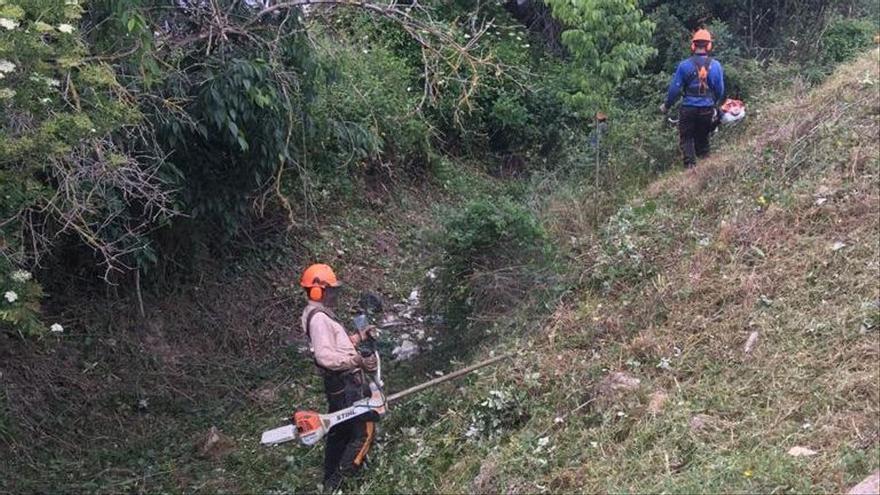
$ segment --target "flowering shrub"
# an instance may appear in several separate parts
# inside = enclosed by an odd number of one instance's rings
[[[0,299],[0,329],[10,329],[17,332],[22,336],[38,334],[44,331],[45,327],[39,318],[40,301],[43,295],[42,288],[33,278],[31,273],[20,269],[16,269],[6,273],[0,272],[0,292],[2,292],[2,299]]]
[[[38,283],[18,267],[34,265],[60,237],[76,238],[94,250],[108,271],[131,264],[132,256],[142,248],[144,234],[165,218],[169,198],[155,172],[157,163],[137,129],[141,119],[137,104],[117,80],[113,67],[90,54],[78,24],[83,10],[78,0],[0,0],[0,294],[0,323],[25,335],[45,327],[38,321],[39,302],[42,292]]]

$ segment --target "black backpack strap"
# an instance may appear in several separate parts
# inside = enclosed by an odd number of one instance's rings
[[[714,90],[709,86],[708,79],[708,75],[711,70],[711,66],[713,61],[712,57],[707,56],[705,62],[701,62],[699,56],[695,55],[689,58],[695,69],[685,83],[684,92],[685,96],[712,96],[714,100]],[[691,84],[694,80],[699,78],[699,72],[701,68],[705,68],[707,73],[706,90],[705,94],[700,92],[699,88],[695,91],[691,91]]]
[[[326,315],[327,313],[320,308],[315,307],[308,313],[306,317],[305,334],[310,343],[311,342],[310,329],[311,323],[314,317],[319,313],[323,313]]]
[[[306,319],[305,333],[308,340],[311,345],[310,327],[312,320],[317,314],[321,313],[333,319],[330,313],[323,309],[318,307],[315,307],[307,314]],[[326,373],[333,375],[341,373],[325,367],[318,363],[317,358],[313,356],[313,360],[316,366],[320,369]]]

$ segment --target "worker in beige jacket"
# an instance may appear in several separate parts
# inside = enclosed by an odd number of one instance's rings
[[[376,355],[361,356],[356,349],[357,344],[369,336],[372,326],[349,335],[339,322],[333,311],[341,284],[331,268],[324,264],[316,264],[307,268],[303,274],[301,284],[308,298],[308,303],[303,312],[302,319],[303,331],[309,340],[319,374],[323,377],[329,412],[334,412],[350,406],[356,401],[370,396],[370,389],[363,372],[374,372],[378,364]],[[332,428],[328,434],[324,460],[324,491],[329,493],[337,490],[344,479],[353,475],[361,468],[374,438],[376,416],[369,414],[356,417]]]

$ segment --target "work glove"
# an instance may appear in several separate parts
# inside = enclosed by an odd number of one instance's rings
[[[353,333],[349,334],[349,338],[352,344],[356,347],[358,344],[367,340],[370,338],[377,338],[379,335],[379,329],[372,325],[369,325],[360,330]]]
[[[369,355],[365,357],[359,356],[357,361],[360,368],[367,372],[375,372],[378,367],[378,359],[375,353]]]
[[[664,103],[660,105],[659,110],[661,114],[666,114],[668,110],[667,105],[666,107],[665,101]]]

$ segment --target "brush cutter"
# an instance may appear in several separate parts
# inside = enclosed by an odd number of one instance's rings
[[[272,445],[282,443],[299,438],[303,444],[311,446],[317,443],[335,426],[343,422],[370,412],[374,412],[384,416],[386,400],[380,389],[371,383],[370,389],[372,393],[371,397],[355,402],[352,406],[332,413],[322,414],[312,411],[296,411],[293,415],[292,424],[266,431],[262,433],[261,444]]]
[[[298,439],[305,445],[314,445],[322,439],[334,426],[362,415],[374,412],[382,417],[387,411],[387,404],[418,392],[464,375],[512,356],[514,354],[505,354],[481,362],[449,374],[412,387],[387,397],[384,394],[380,385],[381,381],[380,374],[377,369],[377,377],[370,382],[371,396],[356,402],[351,406],[341,410],[326,414],[310,411],[296,411],[291,418],[292,424],[266,431],[262,433],[261,444],[268,445],[274,445]]]
[[[720,109],[720,122],[726,125],[736,123],[742,120],[746,116],[745,105],[741,100],[733,99],[727,99],[722,105]]]

